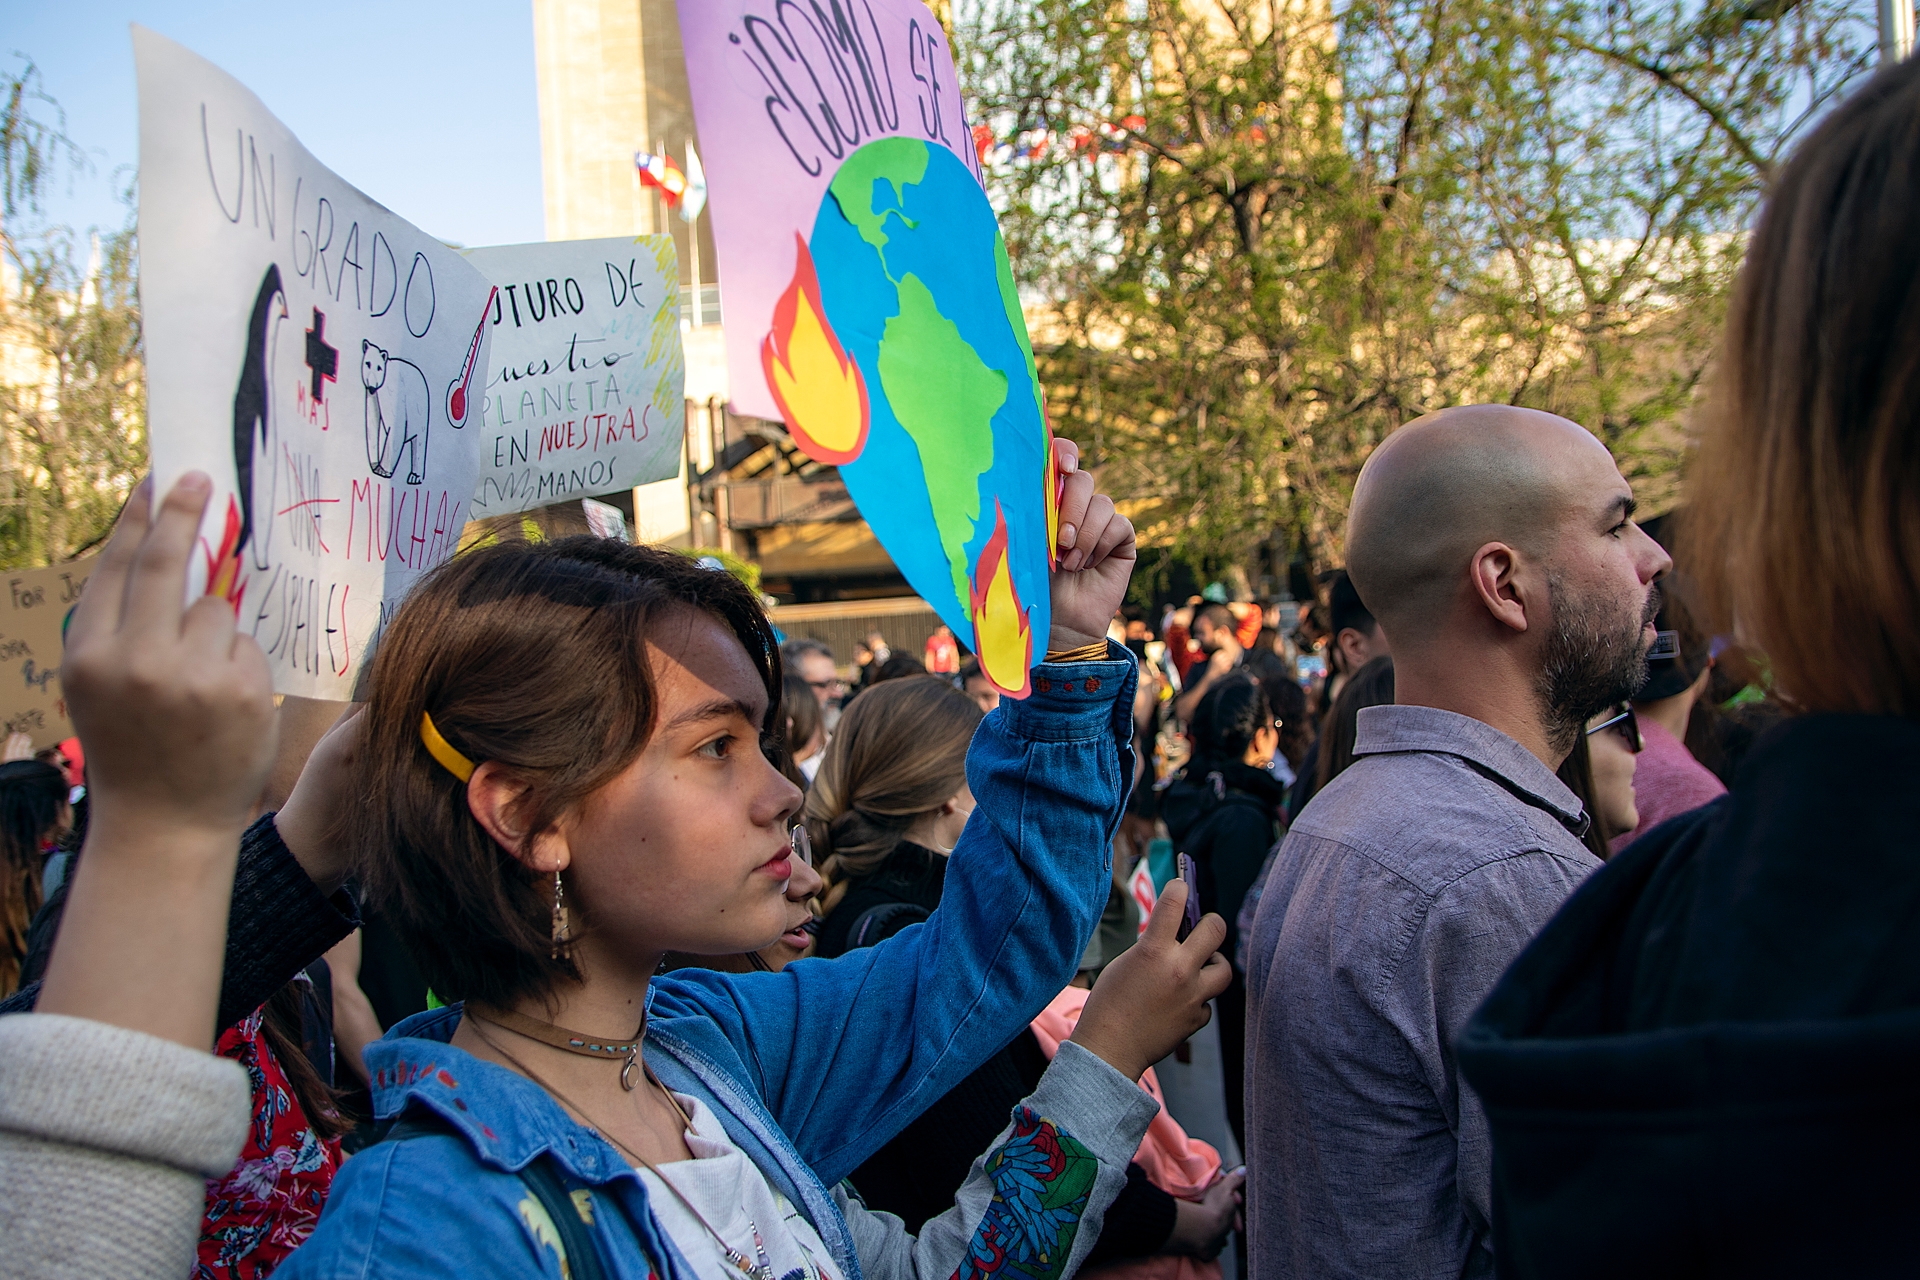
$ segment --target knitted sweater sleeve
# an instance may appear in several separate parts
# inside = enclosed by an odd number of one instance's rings
[[[0,1279],[84,1274],[139,1280],[175,1280],[192,1272],[205,1202],[206,1179],[230,1170],[239,1154],[250,1117],[249,1084],[241,1064],[146,1034],[84,1019],[36,1013],[0,1018],[0,1205]]]

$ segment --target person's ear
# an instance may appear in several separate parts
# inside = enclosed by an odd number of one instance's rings
[[[494,761],[484,761],[476,767],[466,786],[467,805],[473,817],[499,846],[534,871],[543,874],[563,870],[570,863],[570,850],[556,827],[530,835],[525,828],[523,806],[531,787]]]
[[[1528,630],[1531,592],[1524,587],[1520,553],[1506,543],[1493,542],[1484,545],[1475,552],[1470,563],[1470,580],[1475,597],[1495,620],[1514,631],[1523,633]]]

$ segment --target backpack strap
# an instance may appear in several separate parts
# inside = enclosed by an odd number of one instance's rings
[[[550,1155],[542,1155],[518,1172],[520,1180],[544,1210],[560,1241],[562,1270],[574,1280],[607,1280],[609,1273],[596,1240],[586,1220],[582,1206],[570,1194]],[[400,1141],[452,1132],[447,1125],[431,1113],[415,1110],[386,1125],[385,1133],[375,1141]]]

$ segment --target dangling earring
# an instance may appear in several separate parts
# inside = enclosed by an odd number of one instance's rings
[[[571,934],[569,913],[564,901],[563,881],[560,870],[556,869],[554,879],[551,936],[551,959],[570,962],[571,956]]]

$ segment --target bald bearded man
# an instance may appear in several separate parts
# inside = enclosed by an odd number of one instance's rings
[[[1545,413],[1496,405],[1443,410],[1403,426],[1376,450],[1358,477],[1348,526],[1348,573],[1393,647],[1397,704],[1360,712],[1354,764],[1311,800],[1287,836],[1259,906],[1250,943],[1247,1086],[1249,1258],[1254,1279],[1490,1276],[1490,1150],[1485,1116],[1456,1073],[1453,1038],[1506,966],[1598,863],[1581,840],[1588,816],[1554,773],[1593,714],[1630,696],[1644,679],[1666,554],[1633,523],[1634,497],[1602,444],[1581,426]]]

